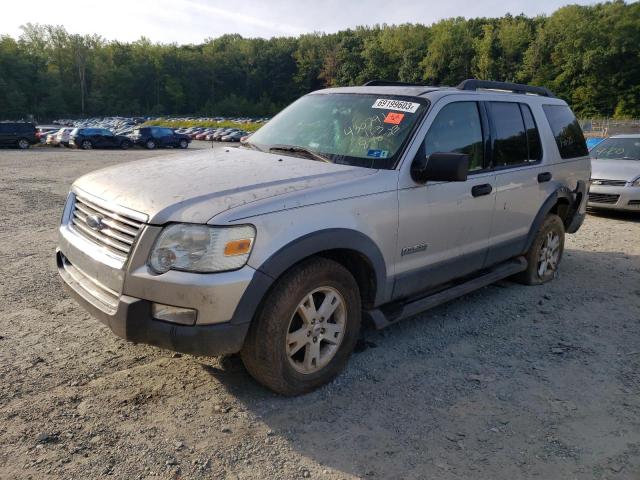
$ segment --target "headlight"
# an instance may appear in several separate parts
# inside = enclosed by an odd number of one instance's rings
[[[184,224],[172,224],[164,229],[157,240],[151,254],[149,262],[152,269],[158,273],[164,273],[170,270],[179,270],[197,272],[217,272],[238,269],[245,265],[251,252],[255,236],[255,228],[250,225],[227,227],[215,227],[206,225]]]
[[[640,186],[640,177],[639,177],[633,181],[631,185],[634,186]]]

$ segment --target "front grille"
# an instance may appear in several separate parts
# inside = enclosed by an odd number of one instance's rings
[[[640,206],[640,200],[630,200],[628,203],[629,206]]]
[[[608,204],[616,204],[620,196],[616,194],[609,194],[589,193],[589,202],[593,203]]]
[[[120,258],[126,260],[142,226],[142,222],[115,212],[76,194],[70,226],[74,231],[103,248],[111,254]],[[100,228],[93,228],[87,223],[87,218],[96,216],[100,221]]]
[[[627,182],[624,180],[618,180],[598,179],[592,179],[592,184],[596,185],[609,186],[625,186]]]

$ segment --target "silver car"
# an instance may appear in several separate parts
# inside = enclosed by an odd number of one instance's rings
[[[373,81],[363,86],[327,89],[306,95],[282,111],[241,145],[218,153],[204,151],[113,166],[81,177],[72,185],[59,228],[57,266],[65,285],[78,302],[122,338],[198,355],[240,354],[249,372],[261,383],[285,396],[305,393],[333,379],[344,367],[358,338],[363,317],[379,329],[508,276],[531,286],[552,281],[561,261],[565,234],[577,232],[585,216],[590,163],[583,134],[569,106],[546,89],[524,85],[468,80],[453,89]]]
[[[592,178],[588,206],[600,209],[611,209],[640,212],[640,134],[632,134],[628,135],[618,135],[607,138],[592,149],[590,153],[592,158]]]

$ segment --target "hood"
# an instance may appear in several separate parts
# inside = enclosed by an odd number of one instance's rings
[[[640,176],[640,161],[636,160],[623,160],[601,159],[591,159],[592,171],[591,179],[596,179],[619,180],[631,181]]]
[[[311,189],[341,181],[372,175],[377,170],[326,163],[302,158],[264,153],[242,148],[229,148],[224,150],[207,150],[132,162],[102,169],[83,176],[75,182],[74,186],[104,200],[148,215],[150,224],[162,224],[170,221],[204,223],[221,212],[269,198],[293,192]]]

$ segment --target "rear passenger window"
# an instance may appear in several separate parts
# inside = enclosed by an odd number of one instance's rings
[[[565,105],[543,105],[543,109],[548,120],[555,138],[560,154],[561,158],[566,159],[585,156],[589,154],[583,134],[578,122],[569,107]]]
[[[520,108],[518,103],[500,102],[489,102],[490,113],[495,127],[494,152],[494,166],[499,167],[510,166],[528,163],[527,137],[525,131],[525,127]]]
[[[425,137],[425,148],[427,156],[433,153],[464,153],[470,156],[469,171],[480,170],[484,167],[483,141],[482,130],[477,102],[455,102],[447,105],[438,113]]]

